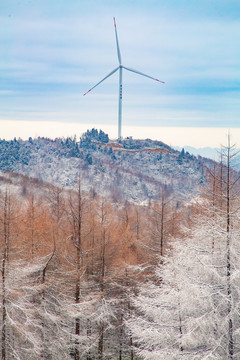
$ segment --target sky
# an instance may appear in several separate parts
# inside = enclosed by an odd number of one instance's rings
[[[229,129],[240,148],[240,103],[239,99],[240,91],[240,1],[234,0],[97,0],[0,0],[0,18],[1,22],[0,37],[0,138],[7,138],[35,136],[47,136],[51,137],[73,135],[80,135],[89,128],[101,128],[109,133],[113,138],[117,136],[118,96],[118,73],[113,75],[86,96],[82,95],[111,71],[118,66],[113,17],[116,17],[119,41],[123,65],[136,69],[166,82],[162,84],[130,72],[123,71],[123,136],[131,136],[141,138],[149,137],[161,140],[173,145],[216,146],[223,142]]]

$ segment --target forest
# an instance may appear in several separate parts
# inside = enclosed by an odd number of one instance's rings
[[[207,171],[207,182],[193,199],[187,203],[179,202],[165,186],[159,187],[159,199],[151,199],[144,205],[126,201],[122,202],[101,196],[93,190],[86,192],[82,191],[80,172],[76,189],[72,190],[47,184],[43,186],[37,183],[34,190],[25,185],[20,195],[10,183],[0,187],[0,242],[1,272],[0,299],[1,303],[0,332],[1,360],[72,360],[130,360],[229,359],[236,360],[240,358],[240,303],[239,299],[240,267],[239,261],[240,249],[239,239],[240,211],[239,193],[240,189],[239,174],[231,169],[231,162],[235,156],[234,149],[230,144],[222,150],[221,161]]]
[[[36,137],[26,140],[16,139],[8,141],[0,139],[0,171],[10,171],[62,187],[72,189],[78,181],[79,175],[81,173],[81,188],[83,192],[89,192],[93,187],[98,194],[107,197],[111,197],[121,201],[132,201],[139,204],[159,197],[159,188],[168,186],[169,191],[174,191],[177,200],[189,199],[198,192],[198,183],[204,181],[205,173],[204,166],[212,167],[212,160],[193,156],[183,150],[180,152],[161,142],[148,139],[124,139],[118,145],[110,140],[107,134],[100,130],[93,129],[83,134],[78,138],[77,136],[53,139]]]

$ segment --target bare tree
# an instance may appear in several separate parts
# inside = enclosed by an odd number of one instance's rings
[[[2,229],[1,234],[2,242],[1,240],[2,246],[2,264],[1,268],[2,296],[1,306],[2,310],[2,318],[1,341],[1,352],[2,360],[7,360],[7,345],[6,341],[7,335],[7,317],[6,300],[7,302],[6,295],[6,285],[7,269],[9,257],[9,248],[10,226],[11,217],[10,219],[11,207],[9,190],[6,188],[2,205],[3,206],[1,220]]]
[[[236,153],[229,140],[227,147],[223,148],[223,163],[220,168],[215,168],[212,173],[214,180],[208,188],[208,196],[203,196],[198,203],[201,208],[195,215],[193,220],[194,226],[191,231],[185,229],[186,237],[172,243],[171,251],[158,268],[156,274],[160,281],[161,286],[155,283],[149,283],[142,287],[139,296],[133,298],[133,303],[136,308],[136,312],[132,317],[128,324],[135,340],[138,345],[136,351],[144,359],[217,359],[215,358],[237,360],[239,356],[239,331],[240,327],[239,316],[239,285],[240,277],[239,254],[240,250],[239,239],[239,227],[240,223],[239,212],[239,195],[240,183],[239,174],[231,169],[231,161]]]

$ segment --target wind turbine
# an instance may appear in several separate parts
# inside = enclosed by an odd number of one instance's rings
[[[113,21],[114,19],[115,34],[116,38],[117,52],[119,64],[119,66],[112,71],[100,81],[90,89],[84,94],[83,93],[83,97],[109,77],[119,70],[119,101],[118,122],[118,139],[121,139],[122,116],[122,70],[124,69],[130,71],[149,78],[156,81],[163,83],[166,83],[162,81],[153,77],[145,74],[136,70],[122,65],[120,49],[118,40],[116,22],[114,16]]]

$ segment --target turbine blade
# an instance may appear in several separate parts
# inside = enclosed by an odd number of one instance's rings
[[[82,95],[84,96],[88,93],[93,89],[96,87],[105,80],[113,74],[120,68],[118,67],[115,69],[106,76],[100,81],[90,89],[84,94]]]
[[[145,74],[134,69],[123,66],[122,67],[127,70],[138,74],[149,78],[165,84],[165,82],[155,78],[151,76]]]
[[[113,18],[114,22],[115,32],[116,37],[117,51],[119,63],[121,66],[121,57],[119,45],[117,33],[117,29],[116,24],[115,17]]]

